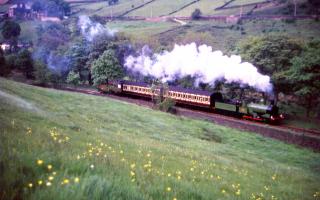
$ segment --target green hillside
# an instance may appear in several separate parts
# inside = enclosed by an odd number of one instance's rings
[[[135,105],[106,98],[40,88],[0,79],[0,147],[1,151],[0,162],[0,199],[22,198],[27,199],[183,199],[253,199],[320,199],[320,190],[319,175],[320,154],[257,135],[219,126],[209,122],[190,119],[171,115]]]

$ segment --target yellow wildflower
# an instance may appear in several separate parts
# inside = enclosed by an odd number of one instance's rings
[[[38,185],[42,185],[43,183],[43,181],[42,180],[38,180]]]
[[[171,187],[167,187],[166,189],[169,193],[171,191]]]
[[[49,180],[51,181],[55,178],[53,176],[49,176],[48,179]]]
[[[51,170],[52,169],[52,165],[50,164],[48,165],[47,166],[48,170]]]
[[[69,183],[69,179],[64,179],[63,182],[63,184],[68,184]]]
[[[46,182],[46,186],[48,186],[48,187],[52,185],[52,183],[50,182]]]
[[[30,183],[29,182],[28,187],[32,188],[34,186],[32,185],[34,184]]]
[[[74,179],[75,184],[76,183],[78,183],[80,179],[77,177]]]
[[[37,163],[38,165],[42,165],[43,164],[43,160],[39,159],[38,158]]]

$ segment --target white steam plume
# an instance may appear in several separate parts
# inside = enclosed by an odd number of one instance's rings
[[[132,56],[126,57],[125,67],[131,71],[140,73],[143,75],[150,75],[160,79],[163,81],[169,81],[187,76],[191,76],[196,78],[196,84],[201,83],[199,82],[207,83],[213,86],[217,80],[224,80],[229,83],[235,82],[241,85],[248,85],[264,92],[272,92],[272,85],[270,82],[270,77],[259,73],[256,67],[247,62],[242,62],[240,56],[233,55],[230,57],[225,55],[220,51],[213,51],[211,46],[203,45],[197,47],[195,43],[185,45],[175,45],[173,50],[170,52],[166,51],[160,54],[151,55],[147,48],[143,48],[141,55],[137,57]]]
[[[99,35],[105,34],[109,36],[113,37],[117,31],[113,29],[110,29],[106,27],[99,23],[94,22],[87,16],[80,16],[79,18],[78,25],[80,26],[81,30],[81,32],[88,41],[92,41],[94,38],[95,37]]]

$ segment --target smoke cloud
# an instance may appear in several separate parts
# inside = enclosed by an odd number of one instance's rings
[[[163,82],[170,81],[187,76],[195,77],[196,81],[196,84],[203,83],[207,83],[214,87],[215,82],[219,80],[224,80],[228,83],[236,82],[240,84],[241,86],[248,85],[262,92],[272,92],[272,85],[270,82],[270,77],[259,73],[256,67],[247,62],[242,62],[241,57],[236,55],[229,56],[225,55],[220,51],[213,51],[211,46],[203,45],[197,47],[195,43],[184,45],[175,45],[172,51],[165,51],[160,54],[154,54],[146,47],[143,48],[141,54],[136,57],[132,55],[126,58],[125,67],[129,70],[146,76],[149,75],[162,80]]]
[[[94,38],[95,37],[99,35],[105,34],[111,37],[113,37],[117,31],[113,29],[110,29],[106,27],[99,23],[94,22],[87,16],[80,16],[79,18],[78,25],[80,26],[81,32],[88,41],[92,41]]]

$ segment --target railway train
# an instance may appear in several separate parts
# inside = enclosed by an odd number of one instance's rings
[[[97,87],[99,91],[104,92],[111,91],[117,93],[138,96],[148,98],[152,98],[153,95],[159,95],[163,98],[169,98],[173,99],[177,103],[183,105],[187,105],[197,107],[206,108],[212,111],[219,113],[227,113],[232,115],[238,117],[249,120],[264,122],[269,123],[278,123],[284,118],[283,114],[280,114],[277,106],[272,103],[269,105],[254,103],[246,103],[240,100],[232,100],[223,98],[223,95],[219,92],[213,92],[198,90],[190,89],[186,89],[179,87],[168,87],[167,89],[159,88],[154,89],[149,85],[145,83],[139,82],[135,82],[123,80],[116,81],[108,81],[107,84],[101,84]]]

